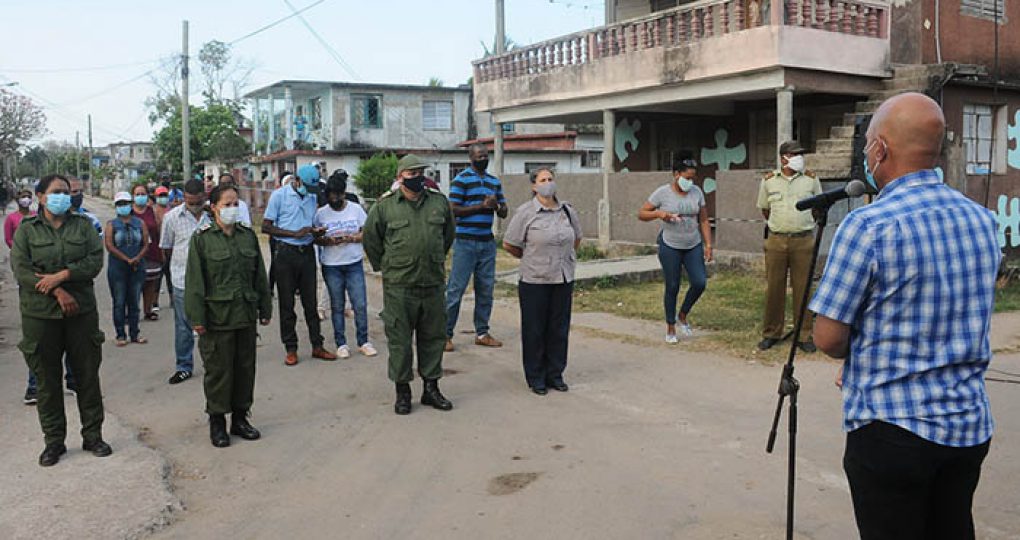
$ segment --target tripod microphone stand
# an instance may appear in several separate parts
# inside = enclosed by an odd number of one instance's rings
[[[821,244],[828,218],[830,204],[821,208],[820,216],[816,219],[817,229],[807,282],[793,332],[788,359],[783,368],[778,389],[779,396],[766,448],[766,453],[773,453],[779,424],[785,399],[789,398],[788,429],[789,437],[787,495],[786,540],[793,540],[794,526],[794,507],[796,456],[796,444],[798,417],[798,408],[797,399],[800,386],[799,382],[794,376],[794,361],[796,356],[798,341],[806,313]]]

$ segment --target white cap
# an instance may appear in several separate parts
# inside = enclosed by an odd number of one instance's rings
[[[114,200],[115,204],[119,202],[132,202],[132,197],[128,192],[123,191],[117,192],[114,196]]]

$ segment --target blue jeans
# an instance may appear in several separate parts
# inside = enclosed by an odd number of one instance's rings
[[[143,285],[145,278],[145,268],[143,263],[133,269],[124,261],[110,259],[107,269],[108,282],[113,302],[113,323],[117,340],[126,339],[125,324],[128,328],[128,332],[132,340],[137,339],[140,331],[139,326],[140,305]]]
[[[194,334],[192,325],[186,316],[184,302],[184,289],[172,287],[173,308],[175,313],[175,341],[176,371],[181,371],[191,373],[193,369]]]
[[[665,317],[667,324],[672,325],[676,323],[677,312],[676,307],[681,281],[681,267],[686,269],[690,285],[680,310],[681,314],[688,314],[705,289],[707,281],[703,244],[699,244],[691,249],[681,250],[673,248],[665,244],[660,235],[658,239],[658,257],[662,266],[665,285],[664,298]]]
[[[477,241],[457,238],[453,245],[453,261],[446,292],[447,337],[452,339],[459,314],[462,297],[472,276],[475,296],[474,323],[476,335],[480,336],[488,333],[490,316],[492,310],[495,279],[496,245],[494,241]]]
[[[359,347],[368,342],[368,321],[366,285],[362,260],[348,265],[322,266],[322,274],[329,293],[331,306],[331,318],[336,345],[340,347],[346,345],[344,312],[345,308],[345,296],[350,299],[355,315],[355,323],[357,343]]]

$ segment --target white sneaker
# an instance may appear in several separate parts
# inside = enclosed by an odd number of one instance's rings
[[[375,348],[370,342],[367,342],[358,349],[364,356],[371,357],[375,356],[379,353]]]
[[[665,338],[665,342],[668,344],[676,344],[679,342],[679,338],[674,334],[667,334]]]
[[[679,328],[680,334],[684,337],[693,337],[694,335],[693,331],[690,325],[686,323],[680,323]]]
[[[338,358],[343,359],[348,359],[352,356],[349,348],[346,344],[337,348],[337,353]]]

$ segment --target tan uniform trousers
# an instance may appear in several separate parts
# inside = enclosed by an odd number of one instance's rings
[[[763,338],[781,339],[784,335],[787,280],[789,276],[793,297],[793,311],[792,318],[794,325],[802,303],[805,290],[809,282],[809,273],[814,244],[814,235],[810,231],[806,234],[792,235],[770,232],[765,242],[765,261],[767,286]],[[808,311],[798,341],[802,342],[810,340],[813,318]]]

